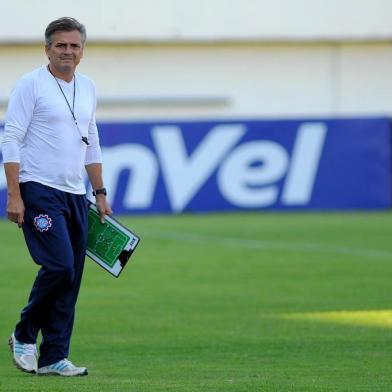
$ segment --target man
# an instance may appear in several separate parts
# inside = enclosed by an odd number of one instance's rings
[[[22,311],[20,320],[10,338],[10,344],[15,365],[21,370],[41,375],[54,374],[66,376],[87,375],[87,368],[75,366],[67,359],[73,326],[75,307],[82,276],[87,239],[87,206],[83,176],[84,166],[94,191],[97,207],[103,223],[104,216],[113,213],[108,203],[102,177],[101,153],[95,119],[96,98],[94,85],[87,77],[75,71],[82,57],[86,35],[85,27],[73,18],[61,18],[50,23],[45,32],[45,51],[50,63],[24,76],[12,91],[7,112],[3,145],[3,158],[8,188],[7,213],[10,220],[22,227],[26,243],[33,260],[41,267],[35,280],[27,305]],[[38,357],[36,342],[39,331],[43,335]]]

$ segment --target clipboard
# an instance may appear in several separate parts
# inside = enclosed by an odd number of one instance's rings
[[[114,276],[118,277],[126,265],[140,241],[140,237],[122,225],[114,218],[110,216],[105,216],[105,222],[101,223],[99,214],[95,204],[88,200],[88,237],[86,254],[101,267]]]

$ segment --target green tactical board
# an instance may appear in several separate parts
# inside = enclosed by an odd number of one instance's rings
[[[112,217],[106,216],[103,225],[100,221],[100,217],[94,204],[90,202],[88,213],[88,236],[87,255],[98,264],[114,276],[118,277],[122,270],[125,266],[139,242],[140,238],[122,225]]]

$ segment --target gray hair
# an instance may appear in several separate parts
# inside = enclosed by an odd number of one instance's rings
[[[63,17],[58,19],[51,22],[47,27],[45,31],[45,42],[48,47],[53,43],[52,37],[54,33],[61,31],[73,31],[78,30],[81,35],[83,45],[86,40],[86,30],[84,25],[80,23],[75,19],[70,17]]]

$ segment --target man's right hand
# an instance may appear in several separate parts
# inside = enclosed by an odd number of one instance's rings
[[[15,223],[17,223],[19,228],[21,227],[24,221],[24,213],[25,209],[23,201],[20,195],[16,196],[8,195],[7,206],[7,215],[9,220]]]

